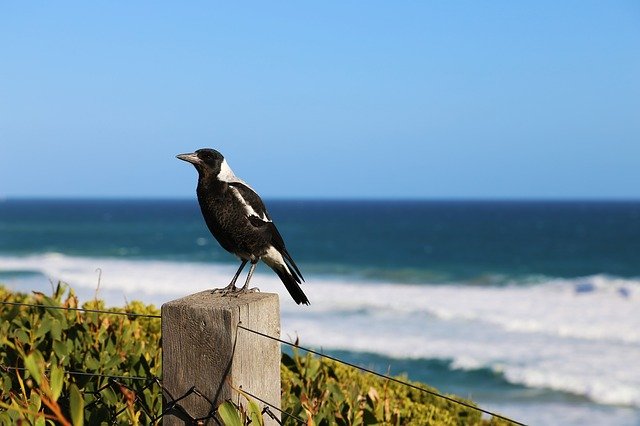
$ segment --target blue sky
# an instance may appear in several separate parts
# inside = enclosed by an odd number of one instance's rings
[[[195,170],[173,156],[202,147],[215,147],[225,155],[235,172],[268,198],[640,198],[640,5],[637,1],[433,2],[253,2],[226,4],[213,2],[3,2],[0,6],[0,197],[194,197]]]

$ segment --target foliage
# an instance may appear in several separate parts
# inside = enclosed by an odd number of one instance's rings
[[[321,426],[328,425],[445,425],[504,425],[508,423],[496,418],[483,419],[480,412],[412,388],[368,374],[333,361],[309,355],[301,356],[295,350],[293,357],[284,353],[281,366],[282,384],[282,408],[290,413],[307,420],[309,424]],[[298,421],[285,415],[283,419],[286,425],[297,425]],[[420,383],[411,384],[437,392],[437,390]],[[471,401],[459,399],[455,398],[473,406]]]
[[[250,397],[240,389],[234,389],[240,393],[246,401],[246,408],[242,406],[238,406],[231,401],[227,401],[221,404],[218,408],[218,416],[221,420],[224,426],[243,426],[247,425],[256,426],[264,426],[264,419],[262,415],[262,411],[257,403]]]
[[[21,370],[0,370],[0,402],[5,410],[0,413],[0,424],[15,424],[21,419],[35,425],[46,424],[45,419],[53,419],[60,424],[101,424],[104,420],[116,419],[117,424],[148,424],[152,421],[148,414],[162,411],[162,394],[158,384],[145,380],[134,380],[125,377],[155,377],[161,373],[160,323],[158,319],[43,308],[49,306],[78,308],[78,298],[64,284],[58,284],[51,297],[35,292],[31,295],[9,292],[0,286],[0,300],[7,302],[31,303],[43,306],[33,307],[4,305],[0,311],[0,358],[2,366]],[[159,314],[155,307],[134,302],[125,307],[124,311],[132,313]],[[104,301],[94,300],[83,304],[81,308],[118,311],[123,309],[105,309]],[[111,379],[95,375],[125,376],[120,379]],[[80,372],[89,374],[71,374],[63,372]]]

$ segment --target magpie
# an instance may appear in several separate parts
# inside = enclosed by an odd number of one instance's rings
[[[188,162],[194,165],[198,173],[197,196],[201,211],[208,228],[214,237],[225,250],[236,255],[241,261],[240,266],[228,286],[214,291],[226,294],[258,291],[257,287],[249,290],[249,284],[258,261],[261,260],[275,271],[296,303],[309,305],[309,301],[300,286],[304,280],[297,266],[286,248],[282,237],[269,215],[260,197],[250,186],[235,175],[222,154],[214,149],[204,148],[191,153],[176,155],[178,159]],[[242,270],[249,261],[251,265],[243,288],[236,288],[235,284]]]

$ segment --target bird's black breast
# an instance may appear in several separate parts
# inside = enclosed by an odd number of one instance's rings
[[[199,182],[197,191],[198,199],[204,219],[211,233],[224,249],[244,259],[256,260],[265,253],[269,246],[271,239],[267,228],[254,218],[247,214],[247,209],[242,200],[235,191],[228,183],[219,181],[211,182]]]

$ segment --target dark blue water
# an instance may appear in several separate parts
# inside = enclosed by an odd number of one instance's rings
[[[381,201],[290,201],[268,200],[267,205],[293,256],[310,273],[351,275],[363,278],[421,283],[459,281],[496,284],[508,279],[539,275],[573,277],[603,273],[623,277],[640,277],[640,202],[509,202]],[[229,262],[235,262],[235,258],[219,248],[205,227],[195,200],[172,201],[102,200],[9,200],[0,203],[0,254],[24,254],[54,252],[72,255]]]

